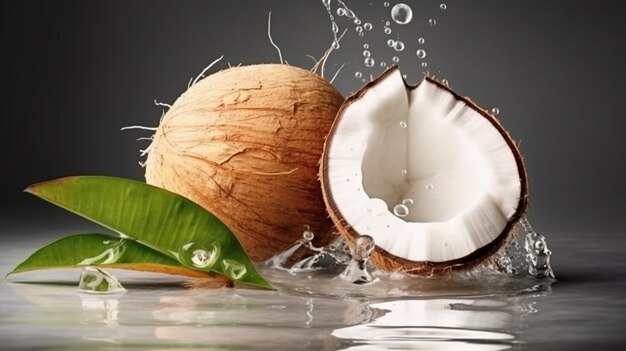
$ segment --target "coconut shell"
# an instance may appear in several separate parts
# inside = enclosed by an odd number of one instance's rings
[[[371,261],[379,268],[386,271],[394,271],[418,275],[432,275],[452,270],[469,269],[488,259],[494,254],[517,233],[516,225],[524,214],[528,205],[528,180],[524,160],[518,146],[510,135],[497,118],[486,110],[480,107],[468,98],[460,95],[434,78],[426,77],[424,79],[433,83],[452,94],[456,100],[463,103],[480,114],[499,132],[513,153],[517,165],[521,188],[519,200],[515,212],[509,219],[505,227],[497,238],[490,243],[464,257],[444,262],[412,261],[394,255],[377,245],[371,254]],[[328,167],[328,159],[329,155],[326,149],[331,142],[334,134],[346,108],[358,100],[372,87],[387,76],[399,69],[396,65],[386,71],[380,76],[367,84],[360,90],[347,98],[338,112],[337,117],[328,135],[320,165],[320,178],[322,189],[328,212],[335,225],[336,230],[344,237],[352,248],[356,239],[361,234],[346,222],[333,198],[329,188]],[[418,85],[412,86],[406,85],[407,89],[415,89]]]
[[[180,194],[196,202],[215,215],[231,229],[252,260],[264,260],[285,249],[302,235],[303,225],[308,224],[316,235],[315,244],[324,245],[332,239],[327,233],[333,225],[326,212],[318,177],[318,166],[325,138],[343,101],[343,96],[325,80],[307,70],[283,64],[270,64],[228,68],[199,81],[180,96],[164,116],[156,133],[147,158],[145,176],[148,183]]]

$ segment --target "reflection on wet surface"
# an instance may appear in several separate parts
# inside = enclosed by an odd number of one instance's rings
[[[9,283],[2,288],[13,302],[3,315],[3,334],[12,331],[36,333],[39,337],[20,341],[22,346],[36,347],[45,345],[52,349],[66,349],[66,345],[77,348],[104,349],[113,345],[134,346],[142,348],[210,347],[214,349],[292,349],[303,348],[333,350],[389,350],[420,348],[450,350],[503,350],[520,343],[517,332],[522,327],[524,318],[535,311],[532,304],[550,291],[550,282],[511,286],[501,285],[494,290],[480,289],[478,282],[461,284],[452,290],[446,283],[426,285],[421,292],[405,281],[387,282],[378,286],[356,287],[341,280],[295,277],[284,271],[266,271],[278,285],[280,291],[266,291],[240,288],[232,289],[188,289],[171,277],[114,271],[127,288],[125,293],[100,295],[80,293],[72,281],[77,273],[59,273],[54,279],[68,284]]]

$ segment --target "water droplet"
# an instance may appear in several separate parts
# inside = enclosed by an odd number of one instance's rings
[[[336,23],[334,21],[332,24],[332,32],[336,34],[339,32],[339,29]]]
[[[407,198],[402,201],[403,206],[404,205],[409,206],[413,204],[414,203],[413,199],[409,198]]]
[[[191,242],[182,246],[178,256],[180,260],[187,265],[199,268],[209,268],[215,263],[219,255],[220,251],[218,247],[212,244],[205,245],[201,245]]]
[[[355,18],[354,20],[354,24],[359,25],[361,24],[361,21],[359,19]]]
[[[396,41],[393,47],[396,51],[403,51],[403,50],[405,46],[403,42],[399,40],[397,41]]]
[[[336,13],[337,13],[338,16],[342,16],[346,15],[346,12],[344,8],[338,8]]]
[[[443,79],[441,82],[444,86],[449,87],[449,83],[447,79]]]
[[[374,249],[375,247],[374,239],[368,235],[361,235],[356,239],[355,243],[354,258],[358,260],[366,260]]]
[[[302,234],[302,238],[306,241],[312,241],[314,238],[314,233],[309,229],[305,229]]]
[[[409,210],[407,206],[403,204],[399,204],[395,206],[394,206],[393,210],[394,214],[398,217],[405,217],[409,214]]]
[[[364,61],[365,66],[368,67],[373,67],[375,63],[374,59],[370,57],[367,57]]]
[[[407,5],[403,3],[398,3],[392,8],[391,12],[391,16],[394,21],[399,24],[406,24],[410,22],[412,18],[413,14],[412,13],[412,9]]]
[[[339,41],[338,40],[334,40],[332,44],[332,48],[335,49],[339,49],[340,47]]]
[[[364,50],[363,52],[363,56],[365,57],[369,57],[371,56],[371,52],[368,50]]]
[[[393,47],[394,43],[395,45],[395,40],[391,39],[389,39],[387,40],[387,44],[389,47]]]
[[[437,23],[435,19],[431,18],[428,22],[430,26],[436,26]]]
[[[363,47],[365,49],[369,49],[369,44],[364,44]]]
[[[360,32],[359,31],[358,36],[363,37],[364,36],[364,32]]]
[[[389,33],[390,35],[392,31],[391,28],[387,27],[384,28],[384,33],[389,35]]]
[[[362,73],[358,71],[356,72],[355,73],[355,78],[360,78],[362,77]]]
[[[304,224],[306,225],[303,225],[303,230],[305,231],[310,230],[310,226],[308,224]]]
[[[428,66],[427,62],[423,62],[422,61],[421,66],[425,68],[426,67]]]
[[[82,293],[108,294],[119,293],[125,291],[124,287],[119,282],[116,277],[115,277],[106,271],[102,269],[94,267],[84,267],[80,277],[78,290]]]
[[[331,0],[322,0],[323,3],[325,7],[329,7],[331,2]]]
[[[380,64],[381,67],[386,67],[387,65],[385,61],[381,61]]]
[[[447,5],[445,3],[441,3],[440,5],[440,9],[442,10],[446,10],[447,9]]]
[[[390,3],[389,2],[385,2],[383,3],[384,7],[389,7],[390,5]]]
[[[495,107],[491,109],[491,113],[494,115],[498,115],[500,112],[499,108]]]
[[[404,121],[400,121],[399,124],[401,128],[407,128],[407,123]]]
[[[380,216],[386,213],[387,213],[388,209],[387,203],[381,199],[377,198],[371,198],[368,203],[367,208],[367,212],[371,213],[376,216]]]
[[[401,171],[402,176],[403,175],[407,175],[408,174],[408,170],[404,169],[402,170]]]
[[[388,22],[387,20],[385,23],[385,26],[389,26],[390,24],[389,20]]]
[[[402,75],[403,79],[407,80],[405,79],[407,79],[407,75],[405,74]]]
[[[425,186],[426,190],[430,190],[434,189],[434,185],[432,184],[428,184]]]
[[[366,31],[370,31],[373,27],[371,23],[368,22],[364,24],[363,27]]]
[[[417,57],[421,59],[426,57],[426,53],[425,50],[421,49],[418,49],[416,52]]]
[[[237,261],[230,259],[224,259],[221,263],[222,267],[224,271],[225,275],[233,279],[237,280],[243,277],[247,271],[247,268],[241,263]]]
[[[419,45],[420,44],[424,44],[425,43],[425,39],[422,37],[421,36],[418,40]]]
[[[394,63],[398,63],[399,61],[399,57],[395,56],[392,58],[392,62]],[[406,78],[406,75],[403,75],[403,78]]]
[[[364,29],[360,26],[356,26],[355,28],[356,32],[361,33],[363,30]]]

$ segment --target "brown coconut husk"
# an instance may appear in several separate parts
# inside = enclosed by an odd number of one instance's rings
[[[341,94],[322,78],[304,69],[282,64],[269,64],[237,67],[226,69],[199,81],[178,98],[163,118],[154,138],[146,164],[146,182],[180,194],[196,202],[215,215],[232,230],[252,260],[264,260],[283,250],[301,236],[303,225],[307,223],[316,234],[315,245],[324,245],[333,238],[327,234],[332,224],[326,213],[318,178],[318,166],[325,138],[343,101]]]

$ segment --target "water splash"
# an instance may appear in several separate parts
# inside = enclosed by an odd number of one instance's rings
[[[112,294],[124,292],[125,288],[121,284],[113,275],[102,269],[95,267],[85,267],[81,274],[79,284],[79,292],[83,293],[104,294]]]
[[[355,284],[369,284],[378,281],[378,278],[374,278],[368,269],[368,262],[371,254],[375,247],[374,239],[368,235],[360,235],[355,241],[353,253],[352,257],[345,270],[341,273],[340,278],[348,282]]]
[[[555,278],[552,268],[550,264],[551,252],[548,248],[545,237],[535,232],[531,226],[527,218],[523,217],[519,223],[525,233],[523,247],[519,242],[517,237],[512,238],[494,257],[493,262],[489,267],[495,271],[504,274],[517,277],[530,276],[536,278]]]
[[[552,252],[548,248],[545,237],[534,231],[527,218],[523,217],[520,222],[524,229],[526,234],[525,241],[525,246],[526,260],[528,264],[528,273],[537,278],[555,278],[550,262]]]

